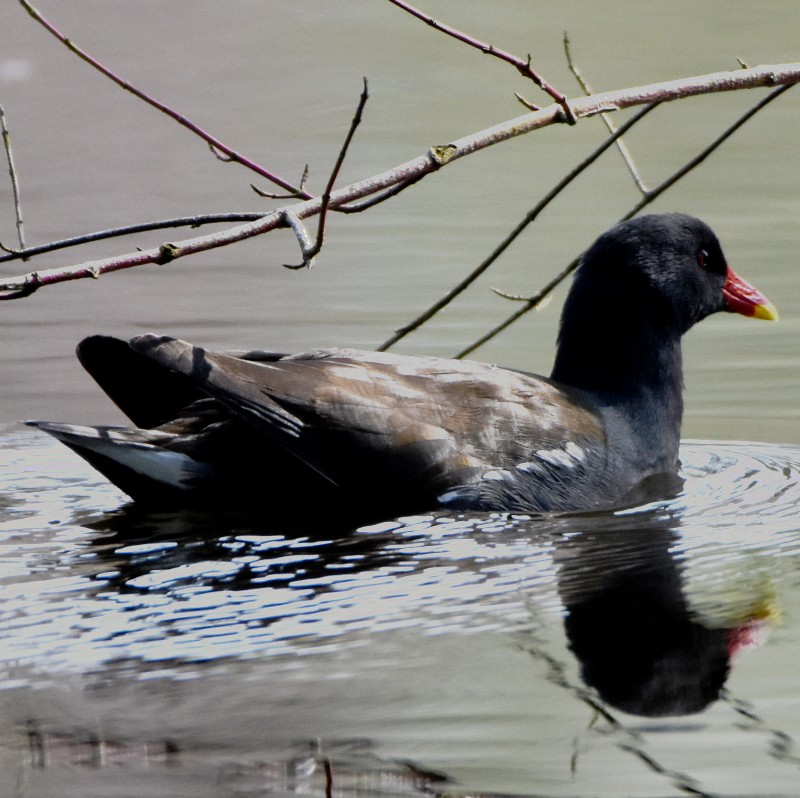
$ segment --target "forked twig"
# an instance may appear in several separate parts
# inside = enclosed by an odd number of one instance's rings
[[[298,237],[303,255],[303,261],[297,265],[283,264],[288,269],[312,268],[314,258],[321,250],[324,241],[325,225],[333,187],[342,165],[356,130],[362,119],[363,110],[369,97],[367,78],[363,77],[363,87],[355,113],[331,174],[321,199],[316,243],[308,249],[304,244],[304,237],[299,234],[296,226],[290,220],[290,223]]]
[[[123,79],[84,50],[79,47],[51,23],[33,6],[26,0],[18,0],[31,17],[81,59],[110,79],[119,86],[171,118],[207,142],[217,156],[221,155],[228,160],[238,163],[300,198],[309,199],[313,196],[301,190],[252,161],[242,154],[231,148],[184,116]]]
[[[574,125],[577,119],[565,96],[544,79],[532,68],[530,55],[524,60],[492,45],[481,41],[451,26],[441,22],[403,0],[388,0],[393,4],[435,29],[484,53],[495,57],[515,67],[522,76],[532,81],[558,103],[564,113],[564,121]],[[534,106],[526,102],[526,106],[533,110],[539,110]]]
[[[564,189],[599,158],[607,149],[651,111],[655,108],[657,103],[646,106],[607,138],[604,142],[572,170],[535,205],[486,259],[441,298],[413,320],[399,329],[388,339],[378,347],[378,351],[385,351],[411,332],[417,329],[449,304],[464,291],[497,260],[516,239]]]
[[[0,129],[6,154],[8,165],[14,200],[16,223],[18,238],[20,249],[18,256],[25,257],[26,244],[25,239],[18,179],[17,173],[14,161],[9,131],[7,125],[5,112],[2,106],[0,106]],[[4,250],[9,251],[4,247],[0,244]]]
[[[657,186],[651,190],[618,221],[622,222],[633,217],[705,160],[729,138],[757,113],[791,87],[789,83],[774,90],[764,98],[752,106],[705,148]],[[541,289],[529,298],[519,309],[478,339],[453,356],[457,359],[464,358],[495,337],[524,315],[536,307],[568,276],[576,269],[580,262],[581,255],[574,259]]]
[[[309,234],[302,222],[296,214],[288,209],[283,209],[280,213],[284,222],[293,230],[300,246],[303,259],[301,263],[296,265],[284,264],[285,267],[291,269],[299,269],[303,267],[313,268],[315,264],[314,259],[320,248],[317,244],[312,244]]]

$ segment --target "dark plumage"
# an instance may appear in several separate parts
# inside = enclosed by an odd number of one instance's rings
[[[701,221],[678,213],[639,217],[610,229],[585,253],[564,306],[555,365],[550,379],[471,362],[340,349],[322,350],[290,356],[266,352],[218,354],[172,338],[144,335],[127,342],[95,335],[77,347],[82,364],[138,428],[86,427],[30,421],[71,447],[134,499],[151,502],[217,498],[234,505],[245,501],[287,506],[299,512],[336,505],[375,513],[407,512],[441,506],[466,509],[549,512],[584,510],[620,504],[644,481],[676,471],[682,410],[681,336],[704,317],[724,309],[762,318],[778,317],[769,302],[728,268],[715,234]]]

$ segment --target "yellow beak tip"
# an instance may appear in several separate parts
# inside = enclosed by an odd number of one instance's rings
[[[756,305],[754,309],[753,318],[772,321],[779,321],[779,314],[776,308],[771,302],[766,302],[768,303]]]

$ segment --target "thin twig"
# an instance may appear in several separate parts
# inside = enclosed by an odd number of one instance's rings
[[[618,222],[625,221],[633,217],[705,160],[741,127],[757,113],[791,87],[791,83],[780,87],[752,106],[710,144],[694,157],[656,187],[648,191],[645,197],[628,211]],[[568,276],[576,269],[580,262],[581,255],[574,259],[558,274],[541,289],[533,295],[516,311],[495,327],[455,355],[456,359],[464,358],[495,337],[524,315],[536,307]]]
[[[297,265],[283,264],[288,269],[312,268],[313,259],[321,250],[324,240],[325,224],[330,203],[333,186],[339,173],[356,130],[361,122],[364,107],[369,97],[367,78],[363,77],[363,87],[355,113],[331,174],[321,199],[316,243],[309,249],[303,249],[303,261]]]
[[[7,125],[5,112],[2,106],[0,106],[0,129],[6,154],[14,199],[17,232],[20,249],[20,256],[25,257],[24,251],[26,247],[20,197],[18,178],[14,161],[10,135]]]
[[[120,77],[110,69],[102,64],[62,33],[26,0],[18,0],[31,17],[81,59],[110,79],[119,86],[171,118],[207,142],[219,154],[251,170],[296,196],[309,199],[313,196],[300,190],[281,178],[255,163],[239,152],[234,150],[181,114],[147,94]]]
[[[558,103],[564,113],[564,120],[570,124],[574,124],[578,119],[573,112],[566,97],[545,80],[532,68],[530,55],[524,60],[492,45],[481,41],[469,35],[435,19],[428,14],[416,8],[403,0],[388,0],[393,4],[435,29],[484,53],[495,57],[513,66],[524,77],[532,81]]]
[[[50,252],[103,240],[162,229],[181,227],[190,227],[195,228],[210,224],[247,222],[262,219],[267,213],[263,211],[257,212],[235,212],[201,215],[168,219],[109,229],[29,247],[22,251],[7,250],[8,254],[0,256],[0,263],[24,258],[25,259]]]
[[[520,94],[518,92],[514,92],[516,99],[526,108],[530,111],[536,111],[541,110],[540,106],[535,105],[526,99]]]
[[[605,111],[627,108],[658,101],[665,102],[692,96],[753,88],[761,86],[791,85],[800,81],[800,63],[763,66],[754,69],[723,72],[614,91],[570,100],[570,105],[580,119]],[[448,159],[436,158],[432,149],[405,163],[368,178],[336,190],[330,197],[330,208],[335,209],[354,201],[375,195],[390,187],[419,179],[473,153],[559,122],[562,113],[558,106],[551,106],[538,112],[521,116],[447,144]],[[89,262],[0,279],[0,299],[28,295],[38,287],[105,274],[146,264],[164,262],[162,247],[129,253]],[[280,214],[273,211],[256,220],[223,231],[170,244],[171,260],[220,247],[261,235],[285,225]],[[298,203],[291,208],[298,218],[304,219],[319,213],[322,199],[316,197]]]
[[[233,161],[231,157],[219,151],[214,145],[209,142],[208,145],[209,149],[216,159],[225,163],[229,163]]]
[[[261,189],[253,184],[250,184],[252,190],[260,197],[272,199],[282,199],[301,198],[300,194],[296,192],[288,194],[279,194],[265,191]],[[309,174],[309,168],[308,164],[305,164],[299,186],[299,191],[302,192],[303,190]]]
[[[385,351],[411,332],[417,329],[449,304],[464,291],[497,260],[516,239],[562,191],[590,166],[616,141],[656,107],[656,103],[647,106],[625,123],[551,189],[525,216],[505,239],[469,274],[441,298],[413,320],[399,329],[388,339],[378,347],[378,351]]]
[[[620,137],[615,143],[637,187],[643,195],[647,194],[648,189],[640,175],[633,158],[624,141]],[[563,42],[564,49],[569,68],[587,97],[593,94],[590,86],[573,61],[568,35],[565,31]],[[614,133],[616,127],[607,113],[601,113],[600,116],[610,133]]]
[[[538,292],[529,298],[519,309],[478,339],[454,355],[454,359],[462,359],[499,334],[531,310],[539,306],[548,295],[576,269],[580,262],[580,256],[571,262]]]
[[[347,213],[358,213],[368,209],[384,201],[396,196],[406,189],[413,185],[424,177],[424,175],[418,175],[389,188],[373,196],[367,198],[359,202],[355,202],[345,205],[340,205],[336,207],[336,212]]]
[[[494,286],[490,286],[490,290],[498,296],[504,299],[515,302],[527,302],[531,299],[529,295],[514,294]]]

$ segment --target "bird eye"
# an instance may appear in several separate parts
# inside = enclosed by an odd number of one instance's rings
[[[706,268],[708,264],[709,254],[706,250],[702,250],[697,254],[697,259],[698,265],[702,268]]]

